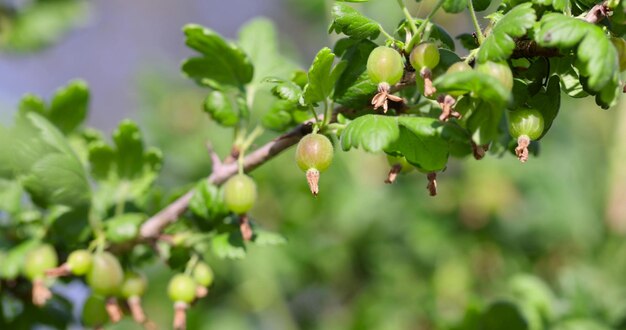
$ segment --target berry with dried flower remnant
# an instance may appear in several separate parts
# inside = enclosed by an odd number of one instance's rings
[[[91,269],[93,258],[92,254],[86,250],[77,250],[70,253],[66,262],[66,263],[70,271],[75,275],[84,275]]]
[[[424,95],[428,97],[433,95],[436,93],[436,89],[432,83],[432,69],[438,65],[440,60],[440,55],[436,45],[433,43],[426,42],[420,44],[413,49],[410,55],[410,62],[411,64],[424,80]]]
[[[175,312],[174,319],[174,329],[186,329],[186,310],[191,302],[196,298],[196,289],[197,285],[193,278],[184,274],[176,274],[170,281],[167,289],[168,295],[174,303]]]
[[[196,297],[201,298],[208,294],[208,287],[210,287],[213,282],[214,278],[214,274],[212,270],[209,265],[203,262],[199,262],[195,267],[193,271],[192,275],[198,286],[196,290]]]
[[[385,183],[389,184],[394,183],[396,179],[398,174],[403,173],[407,173],[412,171],[416,168],[408,162],[404,156],[387,155],[387,160],[391,168],[385,181]]]
[[[57,253],[51,245],[47,244],[42,244],[29,252],[25,257],[23,270],[23,274],[33,283],[32,294],[32,303],[38,306],[43,306],[47,300],[51,298],[52,294],[44,282],[46,271],[47,271],[56,267],[58,263]]]
[[[320,173],[326,170],[332,162],[334,149],[330,140],[324,135],[314,133],[304,136],[299,142],[296,149],[296,160],[297,164],[302,170],[306,172],[306,176],[312,193],[316,196],[319,192],[319,179]]]
[[[460,61],[453,64],[447,69],[446,74],[449,74],[459,72],[471,71],[473,69],[470,65],[463,61]],[[463,95],[467,93],[467,91],[449,91],[448,94],[454,97],[457,97]]]
[[[515,148],[515,152],[518,158],[521,162],[527,162],[529,154],[528,147],[531,141],[540,138],[544,129],[544,119],[541,113],[535,109],[521,109],[509,112],[509,131],[512,137],[517,139],[517,147]]]
[[[134,320],[139,323],[143,323],[146,319],[145,314],[141,305],[141,298],[145,293],[147,286],[147,281],[144,275],[134,272],[127,272],[125,275],[120,292],[122,297],[127,300],[130,310]]]
[[[122,313],[115,297],[118,294],[124,280],[124,276],[122,268],[119,262],[115,256],[108,252],[100,252],[93,255],[92,264],[91,269],[87,272],[86,281],[94,293],[104,297],[108,297],[106,304],[106,309],[112,322],[116,322],[121,321]]]
[[[390,90],[391,86],[397,84],[402,78],[404,71],[404,66],[402,56],[395,50],[389,47],[383,46],[379,46],[370,53],[367,63],[367,71],[370,78],[374,83],[378,84],[378,92],[373,98],[371,102],[375,109],[382,107],[385,113],[388,111],[388,104],[387,100],[398,102],[402,101],[402,98],[390,94]]]

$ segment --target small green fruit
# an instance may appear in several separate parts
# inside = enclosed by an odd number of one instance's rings
[[[77,250],[70,253],[66,262],[66,263],[72,273],[79,276],[84,275],[91,269],[93,258],[92,254],[86,250]]]
[[[402,57],[397,51],[389,47],[383,46],[379,46],[370,53],[367,63],[367,71],[370,78],[376,84],[386,83],[390,85],[395,85],[402,79],[404,68]]]
[[[257,189],[254,180],[250,177],[244,174],[237,174],[229,179],[224,185],[223,193],[225,206],[231,211],[237,214],[244,214],[252,208],[257,198]]]
[[[513,76],[511,71],[509,67],[506,63],[487,62],[477,66],[476,69],[478,71],[489,75],[495,78],[509,91],[511,91],[513,86]]]
[[[412,171],[416,168],[408,162],[404,156],[397,156],[387,155],[387,158],[389,165],[393,166],[400,165],[401,167],[400,173],[407,173]]]
[[[468,64],[463,61],[461,61],[453,64],[447,69],[446,73],[463,72],[472,70],[472,67]]]
[[[423,68],[427,68],[432,69],[436,67],[439,63],[440,59],[440,55],[436,45],[433,43],[421,43],[413,49],[410,55],[410,62],[413,67],[419,72]]]
[[[147,286],[147,281],[145,277],[141,274],[134,272],[127,272],[124,277],[124,280],[120,292],[122,296],[126,299],[133,297],[138,297],[143,296],[146,290]]]
[[[92,289],[94,293],[106,297],[114,296],[118,294],[124,279],[124,276],[122,268],[117,258],[108,252],[101,252],[93,255],[92,266],[87,275],[86,279],[87,283]]]
[[[326,136],[319,134],[309,134],[301,139],[297,145],[295,158],[299,168],[306,172],[307,178],[311,191],[315,195],[317,195],[319,191],[319,175],[329,167],[332,162],[334,149],[332,143]]]
[[[509,114],[509,129],[511,136],[517,139],[518,138],[523,135],[527,136],[532,140],[536,140],[542,135],[544,128],[544,119],[542,115],[538,110],[532,109],[521,109],[519,110],[511,111]]]
[[[189,276],[182,274],[176,274],[170,281],[168,287],[168,294],[171,300],[175,302],[179,302],[190,303],[195,299],[196,295],[196,282]]]
[[[47,270],[54,268],[58,265],[58,260],[57,253],[51,245],[47,244],[42,244],[26,254],[24,261],[23,274],[30,280],[40,279],[44,277]]]
[[[90,327],[98,327],[108,322],[109,321],[109,317],[106,310],[106,303],[104,298],[99,296],[91,295],[86,301],[83,306],[82,317],[82,321],[83,325]]]
[[[211,268],[207,264],[203,262],[199,262],[195,267],[192,275],[196,283],[204,287],[209,287],[213,282],[214,278],[214,274]]]

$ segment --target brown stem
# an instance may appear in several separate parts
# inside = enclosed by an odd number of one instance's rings
[[[428,173],[427,176],[428,181],[427,188],[429,192],[430,196],[436,196],[437,194],[437,180],[436,182],[437,174],[434,172],[430,172],[432,173]]]
[[[385,181],[386,184],[391,184],[396,181],[397,175],[401,172],[402,168],[402,165],[400,164],[394,164],[391,168]]]
[[[71,271],[69,267],[66,263],[64,263],[59,266],[55,268],[49,269],[44,274],[48,277],[62,277],[71,275]]]
[[[516,47],[513,52],[511,58],[516,59],[522,58],[543,57],[555,57],[562,56],[557,48],[545,48],[538,45],[535,41],[526,39],[520,39],[515,41]]]
[[[528,147],[530,144],[530,138],[526,135],[521,135],[518,139],[518,143],[516,148],[515,149],[516,156],[517,156],[520,161],[520,162],[524,163],[528,160],[529,156],[529,152]]]
[[[135,322],[140,323],[140,324],[145,322],[146,321],[146,317],[143,308],[142,309],[141,298],[138,296],[131,296],[127,301],[132,316],[135,321]]]
[[[174,317],[173,326],[175,330],[182,330],[186,329],[186,314],[187,304],[183,302],[176,302],[174,305]]]
[[[240,230],[242,237],[244,241],[249,241],[252,239],[253,233],[252,229],[250,225],[249,219],[247,214],[244,214],[240,216]]]
[[[608,4],[607,2],[603,2],[603,3],[598,4],[591,8],[585,17],[585,21],[594,24],[598,23],[610,15],[611,10],[608,8]]]
[[[32,300],[33,304],[40,307],[44,305],[52,296],[51,292],[42,279],[36,279],[33,281],[32,294]]]
[[[118,303],[116,298],[112,297],[111,297],[106,300],[106,302],[105,307],[106,311],[110,318],[111,322],[116,323],[120,321],[123,315],[122,311]]]
[[[296,127],[289,132],[274,139],[245,157],[244,162],[244,168],[246,172],[251,171],[277,155],[288,148],[294,145],[305,135],[311,132],[312,128],[311,124],[314,120],[310,120]],[[156,214],[147,220],[142,226],[140,232],[142,239],[153,239],[159,236],[161,231],[168,225],[177,220],[180,215],[185,211],[193,195],[193,190],[190,190]],[[208,178],[209,182],[218,185],[224,182],[239,171],[236,163],[224,164],[218,169],[214,170]]]

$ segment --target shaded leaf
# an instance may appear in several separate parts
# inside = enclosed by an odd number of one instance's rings
[[[527,30],[533,27],[536,20],[536,15],[531,3],[525,3],[517,6],[512,9],[499,20],[497,22],[490,33],[481,45],[477,55],[477,59],[480,64],[489,61],[494,61],[496,62],[508,59],[511,55],[515,47],[515,42],[513,38],[525,35]]]
[[[400,132],[398,127],[397,118],[378,115],[364,115],[350,122],[341,135],[340,139],[343,150],[347,151],[353,148],[361,148],[368,152],[379,152],[386,148],[394,141],[398,139]]]

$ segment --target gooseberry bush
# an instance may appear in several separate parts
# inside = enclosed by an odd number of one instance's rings
[[[143,312],[141,298],[150,284],[139,269],[147,264],[160,263],[174,272],[164,294],[171,298],[176,330],[186,328],[185,312],[199,299],[210,299],[214,276],[206,255],[234,259],[245,257],[247,244],[276,245],[287,242],[281,235],[262,228],[263,219],[253,219],[249,213],[259,198],[252,171],[296,144],[294,167],[303,170],[312,195],[325,194],[322,172],[331,167],[334,153],[359,149],[387,157],[390,173],[375,173],[390,184],[401,174],[416,170],[426,175],[428,194],[438,195],[436,177],[444,172],[450,158],[516,157],[522,162],[527,162],[558,116],[562,96],[577,98],[592,97],[599,108],[607,109],[615,105],[624,87],[619,74],[625,66],[626,1],[505,1],[492,5],[490,0],[439,0],[426,17],[413,17],[403,1],[386,1],[406,16],[391,32],[347,3],[367,0],[335,2],[329,32],[337,36],[336,44],[320,49],[309,68],[300,68],[280,53],[272,25],[263,19],[251,22],[242,29],[238,40],[227,40],[209,28],[190,23],[183,28],[185,43],[196,54],[182,62],[182,73],[207,90],[204,104],[197,104],[214,122],[233,131],[233,143],[229,154],[222,158],[209,146],[212,168],[206,178],[165,199],[154,188],[164,157],[158,149],[146,146],[138,125],[128,119],[120,123],[109,140],[102,132],[83,126],[88,113],[90,93],[86,82],[76,80],[59,89],[49,101],[30,93],[22,98],[12,127],[0,127],[0,227],[0,275],[2,292],[16,304],[41,314],[62,313],[67,301],[50,290],[59,281],[80,280],[90,287],[92,294],[84,305],[83,324],[96,327],[119,321],[126,313],[143,326],[150,327],[150,316]],[[532,292],[536,295],[520,296],[529,303],[521,310],[507,302],[498,302],[481,310],[472,310],[458,329],[541,329],[550,322],[545,301],[550,299],[546,287],[523,277],[513,284],[513,292]],[[464,47],[458,50],[453,38],[431,19],[438,10],[453,14],[469,11],[475,30],[456,37]],[[33,323],[14,313],[1,320],[8,326]],[[480,26],[476,16],[486,10],[487,26]],[[37,321],[63,327],[57,319],[41,318]],[[264,130],[276,133],[270,141],[262,141]]]

